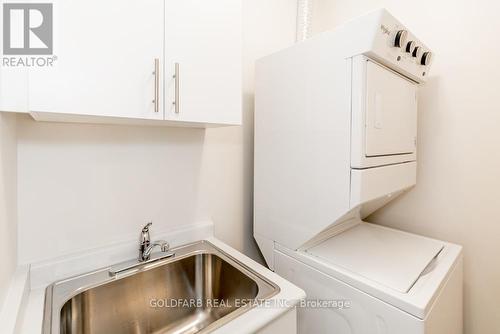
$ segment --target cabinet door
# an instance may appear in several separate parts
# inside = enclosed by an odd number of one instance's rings
[[[164,119],[162,101],[156,109],[154,101],[156,83],[161,84],[163,78],[155,79],[155,59],[158,59],[161,67],[163,62],[164,24],[164,0],[108,0],[104,1],[90,0],[54,0],[53,4],[54,16],[54,54],[57,58],[52,67],[32,69],[30,75],[30,111],[42,112],[151,119]],[[162,67],[157,74],[162,75]]]
[[[224,124],[241,124],[242,64],[242,5],[241,0],[165,0],[165,82],[166,86],[165,95],[165,119],[170,120]],[[176,63],[178,64],[178,75],[177,86],[174,78]],[[178,105],[173,104],[174,100]]]

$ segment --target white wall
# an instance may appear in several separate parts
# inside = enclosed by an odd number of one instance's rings
[[[16,122],[15,115],[0,113],[0,311],[13,274],[15,270],[17,257],[16,250],[17,237],[16,218]]]
[[[43,123],[38,123],[25,116],[18,120],[18,159],[19,263],[34,262],[126,240],[136,240],[141,225],[149,220],[155,222],[151,232],[165,231],[211,218],[215,223],[215,234],[222,240],[258,260],[260,255],[253,240],[252,226],[253,168],[253,81],[254,59],[294,43],[295,33],[296,0],[244,0],[244,75],[243,126],[208,130],[169,128]]]
[[[204,218],[197,215],[198,198],[204,134],[204,130],[192,129],[51,123],[38,123],[26,116],[18,118],[18,213],[19,235],[19,263],[30,263],[116,242],[137,239],[141,225],[153,220],[152,233],[163,232],[194,223]]]
[[[500,67],[500,46],[497,42],[500,29],[500,3],[486,0],[471,1],[431,0],[414,1],[380,0],[315,0],[314,28],[317,32],[335,26],[375,8],[385,7],[404,23],[435,52],[435,60],[428,83],[420,89],[419,112],[419,147],[418,184],[413,190],[374,215],[370,220],[397,228],[461,244],[465,250],[465,333],[470,334],[498,334],[500,326],[500,263],[497,258],[500,253],[500,221],[496,211],[500,206],[500,108],[498,104]]]
[[[216,223],[215,232],[219,238],[257,260],[261,260],[260,254],[253,238],[253,128],[254,106],[254,63],[256,59],[291,45],[295,42],[295,27],[297,8],[296,0],[243,0],[243,7],[243,126],[223,129],[207,129],[204,161],[203,194],[204,206]]]

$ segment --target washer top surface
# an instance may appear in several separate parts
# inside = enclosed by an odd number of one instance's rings
[[[368,223],[361,223],[307,250],[309,254],[329,263],[340,267],[402,293],[407,293],[418,279],[424,270],[441,251],[444,246],[442,242],[420,236]]]

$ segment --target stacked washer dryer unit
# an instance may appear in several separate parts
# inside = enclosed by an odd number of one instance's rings
[[[462,252],[460,246],[364,222],[364,218],[416,184],[417,159],[417,89],[428,78],[432,57],[428,48],[385,10],[379,10],[351,22],[331,32],[326,32],[258,61],[256,67],[255,154],[255,218],[254,235],[269,266],[278,273],[304,289],[311,303],[299,310],[300,333],[371,334],[462,334]]]

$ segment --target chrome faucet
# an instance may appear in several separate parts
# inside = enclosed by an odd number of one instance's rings
[[[140,236],[139,245],[139,254],[138,258],[139,262],[148,261],[152,252],[155,247],[160,247],[162,253],[166,253],[169,251],[170,247],[169,243],[165,240],[161,240],[155,241],[151,243],[149,229],[152,224],[152,222],[147,223],[142,229]]]
[[[138,259],[129,260],[115,265],[109,268],[109,276],[115,276],[119,274],[142,266],[148,263],[165,259],[170,258],[175,256],[175,252],[169,251],[170,247],[169,243],[163,240],[160,240],[152,242],[150,241],[150,237],[149,230],[152,223],[150,222],[144,226],[141,231],[139,243],[139,252]],[[150,259],[152,251],[157,247],[159,247],[162,253],[157,255],[152,259]]]

